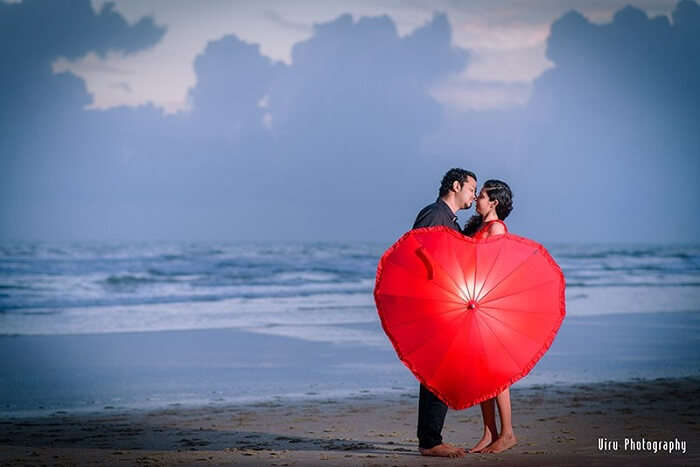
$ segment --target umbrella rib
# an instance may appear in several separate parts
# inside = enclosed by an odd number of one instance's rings
[[[493,319],[494,319],[500,322],[506,327],[519,334],[527,338],[536,344],[538,343],[538,341],[520,331],[505,321],[502,320],[485,311],[481,310],[481,312]]]
[[[455,301],[449,300],[439,299],[424,297],[419,297],[408,295],[388,293],[386,292],[379,292],[378,295],[383,296],[403,298],[407,298],[420,300],[433,301],[445,303],[452,303],[458,305],[465,306],[465,302],[461,301]]]
[[[476,294],[476,278],[478,259],[478,248],[474,247],[474,270],[473,285],[474,289],[471,297],[470,298],[471,300],[475,300]]]
[[[549,284],[557,280],[558,279],[553,279],[540,283],[541,284],[534,285],[525,289],[519,290],[518,291],[503,295],[479,303],[480,307],[488,303],[523,293]]]
[[[452,276],[452,275],[447,272],[440,264],[435,265],[442,270],[444,274],[448,277],[455,286],[457,290],[461,290],[461,288],[459,285]],[[420,243],[423,248],[425,248],[425,245],[417,239],[415,240],[419,243]],[[459,297],[462,298],[464,297]]]
[[[480,327],[476,322],[476,318],[472,312],[472,327],[478,335],[480,343],[481,343],[481,354],[485,355],[485,350],[486,348],[484,344],[484,340],[481,332]],[[484,356],[484,360],[488,365],[488,362]]]
[[[506,353],[510,358],[513,362],[515,364],[516,368],[520,368],[520,365],[512,355],[509,350],[503,343],[498,336],[488,324],[485,320],[479,320],[484,323],[489,330],[493,335],[496,340],[506,352]]]
[[[489,309],[497,311],[507,312],[528,313],[536,313],[540,314],[551,313],[551,311],[545,310],[526,310],[514,308],[494,306],[485,305],[480,303],[479,308],[482,309]],[[491,301],[495,301],[499,299],[505,297],[500,297]]]
[[[460,324],[459,328],[450,341],[443,355],[443,356],[447,354],[454,344],[457,337],[463,331],[464,327],[463,325],[468,315],[465,313]],[[443,358],[443,359],[438,365],[432,373],[424,379],[431,378],[437,374],[447,360]]]
[[[493,270],[494,267],[503,249],[504,242],[500,242],[500,247],[496,256],[496,257],[492,263],[491,266],[482,283],[479,291],[475,296],[475,297],[479,297],[486,283],[488,278]],[[477,299],[475,298],[475,300],[479,300]]]
[[[515,273],[518,270],[526,263],[536,254],[538,250],[535,250],[527,257],[517,266],[507,274],[500,280],[489,290],[486,293],[483,297],[481,297],[482,300],[488,296],[494,290],[509,277]]]
[[[463,297],[461,297],[452,291],[441,285],[434,281],[426,281],[426,283],[431,283],[435,286],[456,297],[461,300],[463,300]],[[396,266],[401,268],[415,276],[415,273],[414,273],[408,268],[387,258],[387,261],[391,263]]]
[[[409,356],[411,355],[424,346],[430,341],[437,337],[440,333],[437,331],[427,338],[416,347],[409,352],[403,355],[404,358]],[[460,318],[459,316],[454,318],[443,324],[448,324],[453,322]]]
[[[440,316],[451,313],[459,312],[464,310],[463,304],[461,306],[437,313],[433,313],[433,314],[429,316],[425,316],[407,321],[400,322],[396,323],[397,322],[391,323],[392,327],[405,325],[421,321],[435,317]]]
[[[461,274],[462,280],[464,283],[464,288],[467,292],[467,296],[468,300],[471,300],[466,282],[466,276],[463,269],[456,252],[455,253],[454,245],[449,241],[448,241],[450,251],[451,251],[452,255],[454,258],[455,262],[460,270]]]

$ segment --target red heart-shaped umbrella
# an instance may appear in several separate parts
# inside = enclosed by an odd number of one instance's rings
[[[565,316],[565,281],[561,270],[543,246],[531,240],[508,233],[477,241],[444,226],[415,229],[405,234],[383,254],[378,266],[374,295],[381,322],[399,357],[421,383],[453,409],[463,409],[495,396],[529,372],[550,346]]]

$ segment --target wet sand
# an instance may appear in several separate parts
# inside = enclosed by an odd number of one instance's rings
[[[513,419],[518,445],[500,454],[470,454],[461,459],[426,458],[418,454],[415,433],[418,391],[382,397],[363,395],[352,398],[293,402],[272,402],[244,405],[208,406],[197,408],[178,406],[157,410],[108,410],[79,415],[59,411],[44,417],[5,417],[0,420],[0,465],[208,465],[353,466],[360,465],[419,466],[471,464],[482,465],[700,465],[699,442],[700,436],[700,377],[691,377],[565,386],[549,385],[512,389]],[[445,441],[469,448],[479,440],[482,428],[479,408],[473,407],[463,411],[449,411],[443,433]],[[624,438],[654,441],[680,441],[686,443],[686,452],[631,451],[624,446]],[[618,450],[599,451],[598,438],[619,442]]]

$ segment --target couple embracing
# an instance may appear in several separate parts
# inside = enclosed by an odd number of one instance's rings
[[[442,180],[437,201],[423,208],[417,216],[413,228],[436,226],[445,226],[477,239],[503,234],[507,231],[504,220],[512,210],[512,192],[507,184],[499,180],[487,180],[477,193],[477,178],[474,173],[464,169],[454,168],[446,173]],[[419,396],[418,423],[417,434],[419,442],[419,449],[422,455],[446,457],[463,457],[467,452],[463,449],[443,442],[441,434],[448,406],[421,383]],[[516,444],[511,419],[510,393],[508,387],[495,397],[480,403],[484,426],[483,436],[477,444],[468,451],[471,453],[494,453],[503,451]],[[469,209],[475,201],[477,214],[471,217],[463,229],[458,225],[457,210]],[[498,405],[501,427],[500,434],[497,429],[495,411],[495,405]]]

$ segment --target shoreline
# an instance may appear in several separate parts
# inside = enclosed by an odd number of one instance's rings
[[[282,398],[285,403],[300,403],[307,399],[339,398],[366,394],[369,389],[376,397],[413,391],[417,380],[399,360],[385,336],[380,346],[354,342],[326,342],[232,328],[216,329],[63,335],[0,336],[0,354],[13,356],[0,363],[0,416],[47,414],[57,411],[82,412],[131,408],[149,409],[166,408],[173,403],[198,406],[236,404],[247,401],[268,402]],[[565,385],[612,381],[648,380],[660,377],[681,377],[700,374],[700,351],[696,344],[700,334],[700,312],[661,313],[567,317],[551,347],[528,375],[513,385],[514,390],[546,384]],[[347,331],[384,336],[378,322],[361,324],[351,323],[342,326]],[[332,336],[340,326],[333,325],[317,331]]]
[[[394,403],[405,398],[418,400],[418,384],[416,380],[415,395],[412,388],[383,388],[379,390],[366,389],[347,391],[338,390],[327,393],[290,393],[282,395],[267,395],[245,400],[236,400],[220,402],[194,402],[182,401],[157,403],[149,406],[143,405],[126,406],[122,405],[108,405],[101,408],[85,407],[73,407],[58,409],[50,409],[20,410],[0,413],[0,423],[16,420],[39,419],[61,416],[80,418],[102,417],[106,415],[126,415],[144,413],[157,413],[175,410],[190,412],[209,410],[216,412],[223,410],[244,410],[248,408],[273,407],[297,407],[316,404],[340,404],[374,400]],[[671,377],[614,379],[585,382],[564,382],[560,381],[545,383],[522,384],[523,379],[510,386],[511,394],[525,398],[542,391],[566,394],[595,387],[602,388],[609,387],[628,388],[634,386],[641,386],[661,384],[665,382],[697,380],[700,388],[700,373]],[[463,410],[470,410],[477,405]]]
[[[102,411],[89,414],[57,413],[41,417],[0,417],[0,463],[9,465],[74,464],[84,465],[90,463],[160,465],[179,463],[209,465],[400,465],[417,466],[476,461],[480,465],[689,465],[700,463],[698,448],[700,404],[700,374],[692,377],[565,385],[552,384],[512,389],[513,421],[518,444],[510,450],[497,454],[469,454],[462,460],[433,459],[418,455],[415,434],[418,391],[386,396],[367,394],[350,398],[209,406],[195,408],[181,407],[153,410]],[[482,431],[479,406],[460,411],[448,411],[443,434],[445,441],[468,448],[476,444]],[[625,438],[662,442],[678,440],[686,443],[686,453],[623,449]],[[599,438],[619,442],[618,449],[599,449]]]
[[[89,413],[107,408],[111,410],[168,408],[172,403],[188,406],[239,404],[243,402],[273,402],[280,399],[285,403],[301,403],[307,399],[339,398],[370,393],[375,397],[413,392],[416,379],[398,359],[387,339],[380,346],[350,342],[323,342],[233,328],[218,329],[65,335],[0,336],[0,353],[13,356],[0,363],[0,417],[50,414],[57,411]],[[614,381],[620,382],[700,375],[700,351],[696,344],[700,331],[700,312],[671,313],[612,315],[567,318],[552,346],[529,374],[511,387],[515,390],[544,385],[567,385]],[[377,321],[361,325],[350,323],[347,328],[368,333],[383,333]],[[337,326],[330,326],[326,333],[331,334]]]

